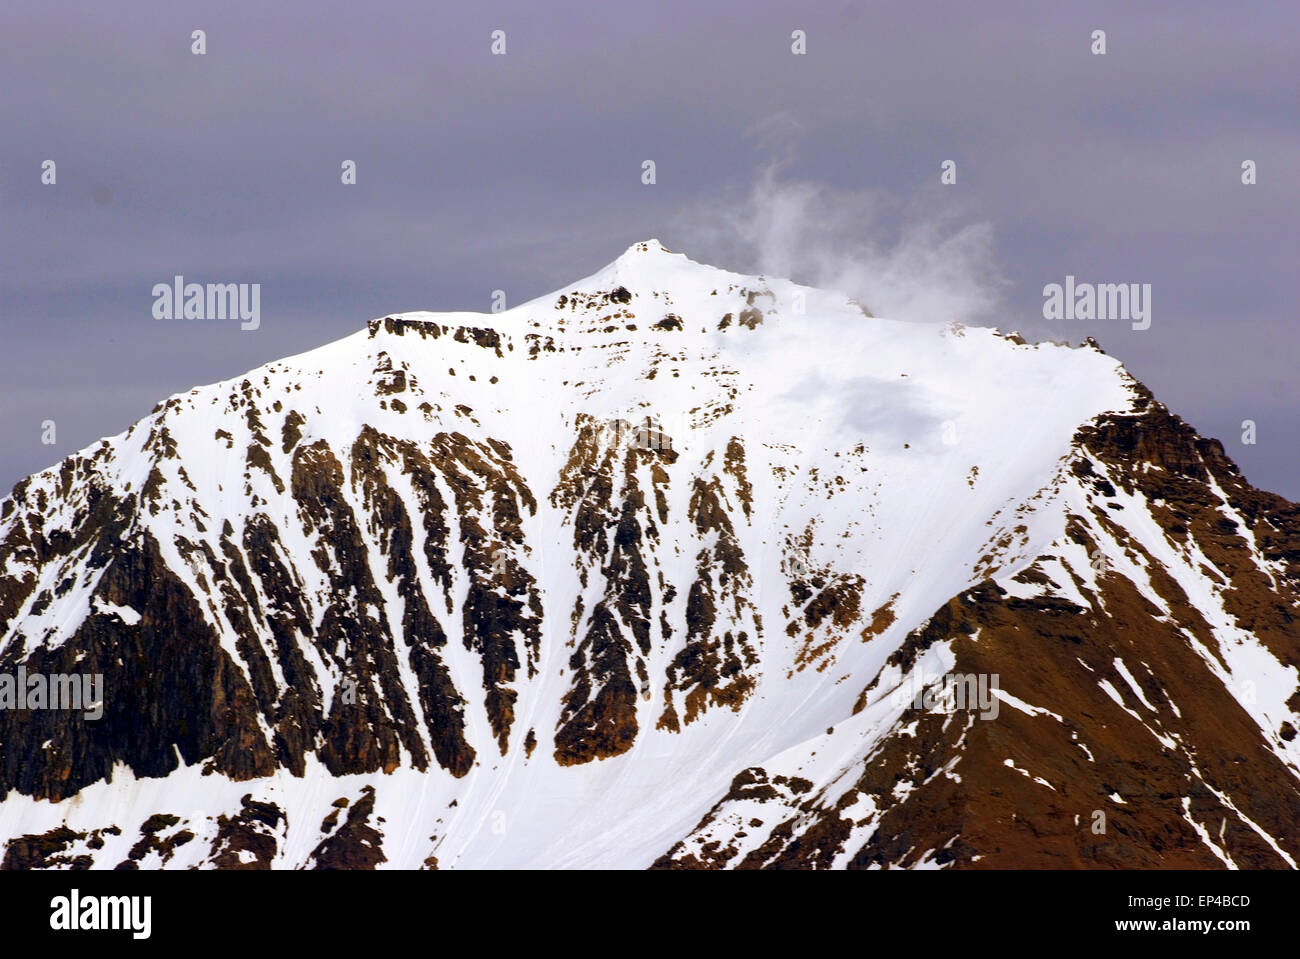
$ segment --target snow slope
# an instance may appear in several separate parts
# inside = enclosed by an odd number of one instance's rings
[[[744,769],[784,770],[822,796],[840,795],[865,760],[905,729],[911,703],[891,694],[910,668],[890,659],[946,602],[990,579],[1030,603],[1045,592],[1014,578],[1042,556],[1062,554],[1073,571],[1089,565],[1060,539],[1090,494],[1069,473],[1080,426],[1133,410],[1141,388],[1099,349],[1026,344],[996,331],[875,318],[842,295],[701,265],[648,240],[588,278],[499,314],[409,313],[377,320],[343,340],[168,399],[149,418],[19,485],[0,518],[0,574],[10,586],[0,620],[0,664],[83,652],[89,622],[114,639],[151,626],[147,598],[134,609],[108,578],[115,564],[89,561],[104,538],[58,550],[30,548],[35,508],[45,542],[92,523],[96,490],[111,490],[130,515],[113,537],[123,550],[156,543],[160,562],[195,600],[195,618],[250,693],[239,735],[273,755],[291,690],[309,687],[323,716],[342,714],[354,633],[334,620],[368,621],[391,656],[370,653],[381,719],[362,723],[405,730],[374,759],[361,732],[322,760],[326,731],[305,725],[301,770],[282,758],[219,767],[177,744],[167,775],[146,775],[122,748],[104,747],[113,771],[67,797],[14,773],[0,811],[0,836],[40,835],[65,824],[78,834],[118,826],[101,847],[68,846],[106,869],[128,857],[150,815],[171,813],[194,839],[138,858],[140,867],[213,865],[221,815],[233,816],[245,795],[280,808],[271,855],[243,852],[241,862],[287,868],[312,864],[340,796],[357,809],[366,786],[375,789],[368,823],[382,838],[383,867],[648,867],[703,824]],[[423,603],[446,641],[435,654],[456,693],[472,762],[457,776],[440,753],[421,662],[412,654],[411,607]],[[731,845],[733,863],[761,846],[797,798],[734,802],[698,834]],[[1181,578],[1196,607],[1219,610],[1215,630],[1237,630],[1214,590],[1194,584],[1197,561],[1175,553],[1153,521],[1134,527],[1142,495],[1123,503],[1126,529]],[[1297,671],[1259,642],[1235,655],[1268,679],[1257,722],[1262,730],[1286,719]],[[303,608],[303,621],[285,628],[302,659],[291,659],[273,621],[292,604],[270,582],[248,529],[273,529],[267,540]],[[556,737],[579,710],[565,705],[576,688],[612,691],[586,715],[621,735]],[[879,799],[856,798],[852,836],[828,864],[845,865],[880,826]],[[741,681],[729,686],[688,651],[704,592],[716,614],[701,638]],[[487,596],[520,604],[501,637],[483,639],[469,626]],[[956,663],[951,643],[936,643],[909,667],[937,677]],[[1145,575],[1118,540],[1108,545],[1124,575],[1141,584]],[[1056,709],[1020,689],[1002,712]],[[139,703],[108,717],[120,727],[151,721]],[[447,449],[426,477],[408,452]],[[1061,574],[1048,592],[1091,602]],[[375,590],[350,587],[358,561]],[[1257,566],[1280,578],[1281,567],[1258,551]],[[667,437],[645,449],[642,424]],[[409,528],[409,566],[394,536]],[[700,504],[716,496],[724,522]],[[445,541],[429,521],[445,515]],[[50,768],[79,768],[76,754]],[[1294,768],[1295,749],[1274,750]]]

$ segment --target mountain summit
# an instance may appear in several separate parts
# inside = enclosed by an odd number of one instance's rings
[[[168,399],[132,427],[20,482],[0,505],[0,677],[102,676],[100,713],[0,701],[0,840],[5,868],[705,867],[1294,867],[1300,854],[1300,507],[1250,487],[1216,441],[1200,437],[1099,349],[1028,344],[993,330],[876,319],[841,294],[702,266],[648,239],[591,277],[499,314],[413,313],[381,317],[343,340]]]

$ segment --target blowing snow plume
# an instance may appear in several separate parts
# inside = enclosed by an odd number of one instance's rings
[[[780,164],[768,165],[746,196],[694,207],[676,225],[685,246],[708,262],[727,263],[750,273],[788,277],[812,286],[845,292],[878,316],[911,321],[980,323],[990,321],[1002,306],[1001,291],[1005,284],[995,261],[993,229],[987,222],[961,223],[957,211],[937,211],[922,201],[903,204],[872,191],[836,190],[806,181],[780,179]]]

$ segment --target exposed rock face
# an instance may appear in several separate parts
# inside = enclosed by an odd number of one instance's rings
[[[1249,486],[1218,443],[1198,436],[1097,350],[1035,346],[989,331],[892,325],[833,295],[806,290],[809,319],[788,314],[795,286],[693,265],[648,242],[575,287],[496,317],[420,314],[374,320],[357,337],[167,401],[134,427],[18,484],[0,504],[0,818],[3,868],[353,868],[532,864],[731,868],[1296,866],[1300,845],[1300,507]],[[23,709],[4,700],[4,676],[100,676],[103,702]],[[825,364],[816,322],[840,331],[845,368]],[[975,703],[928,696],[952,676],[970,679]],[[1017,415],[1038,408],[1035,430],[1018,433]]]
[[[1004,702],[995,721],[982,721],[977,713],[905,706],[892,735],[826,789],[789,788],[797,779],[754,769],[742,773],[694,831],[656,863],[660,867],[872,868],[931,864],[979,868],[1295,868],[1300,855],[1300,786],[1284,720],[1257,709],[1252,680],[1226,646],[1252,641],[1286,667],[1300,669],[1300,573],[1297,505],[1249,487],[1216,441],[1201,439],[1182,421],[1141,394],[1133,412],[1105,416],[1078,431],[1072,456],[1058,480],[1078,497],[1053,547],[1011,576],[1013,591],[991,578],[953,598],[908,637],[890,659],[895,670],[915,671],[925,652],[944,645],[952,656],[951,674],[997,675],[1018,706]],[[1125,528],[1125,511],[1147,509],[1167,547],[1156,554]],[[1300,703],[1300,685],[1267,705],[1292,713]],[[882,694],[883,672],[859,698],[859,711]],[[746,827],[766,837],[760,845],[735,841]],[[755,804],[764,806],[762,821],[741,822]],[[1227,613],[1226,629],[1211,621]]]
[[[374,788],[366,786],[361,799],[347,809],[345,822],[333,830],[334,822],[328,818],[322,825],[322,831],[330,834],[313,851],[309,860],[311,867],[318,869],[373,869],[387,858],[382,851],[383,834],[368,822],[375,808]]]

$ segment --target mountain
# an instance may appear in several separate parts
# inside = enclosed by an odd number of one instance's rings
[[[700,265],[648,240],[593,276],[500,314],[418,313],[381,317],[347,339],[166,400],[131,428],[18,483],[0,506],[0,677],[102,676],[101,695],[77,709],[0,708],[0,834],[4,868],[747,867],[1295,867],[1300,848],[1300,507],[1249,485],[1216,441],[1200,437],[1095,345],[1028,344],[1015,333],[881,320],[842,295]]]

